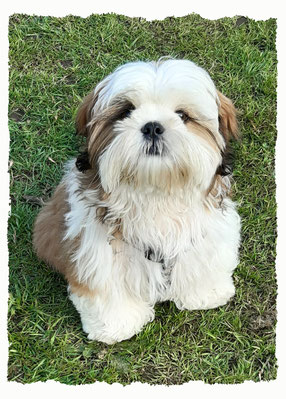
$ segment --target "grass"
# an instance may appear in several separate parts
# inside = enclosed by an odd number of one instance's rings
[[[208,383],[241,383],[246,380],[271,380],[276,378],[275,338],[276,306],[275,246],[276,234],[276,211],[274,165],[276,133],[276,20],[257,21],[236,17],[210,21],[194,14],[179,18],[170,17],[162,21],[153,21],[116,15],[93,15],[85,19],[71,16],[60,18],[20,15],[14,14],[10,19],[10,104],[9,102],[11,213],[9,220],[10,292],[8,321],[9,331],[9,380],[27,383],[52,379],[67,384],[88,384],[96,381],[117,382],[124,384],[139,381],[151,384],[180,384],[193,380],[202,380]],[[78,153],[80,141],[75,135],[74,116],[81,99],[100,80],[117,66],[127,61],[157,59],[164,54],[193,60],[208,70],[219,89],[233,100],[240,113],[239,120],[243,138],[234,148],[236,159],[234,167],[234,199],[238,201],[242,222],[241,262],[235,273],[236,296],[226,306],[206,311],[178,311],[173,303],[167,302],[156,306],[156,318],[141,333],[129,340],[109,346],[102,343],[89,342],[81,328],[79,316],[67,297],[66,284],[60,276],[37,259],[31,248],[31,233],[34,219],[38,212],[41,201],[47,199],[61,177],[64,162]]]

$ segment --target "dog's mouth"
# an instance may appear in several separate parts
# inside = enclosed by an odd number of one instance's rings
[[[144,146],[144,152],[146,155],[153,156],[162,156],[164,152],[164,146],[162,140],[154,139],[152,139],[147,141]]]

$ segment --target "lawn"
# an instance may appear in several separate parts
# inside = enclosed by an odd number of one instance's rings
[[[10,137],[10,182],[11,210],[8,235],[10,260],[9,311],[8,317],[9,349],[8,380],[28,383],[52,379],[65,384],[88,384],[98,381],[126,384],[137,381],[153,384],[180,384],[193,380],[202,380],[208,383],[241,383],[246,380],[258,381],[275,379],[277,370],[275,350],[276,300],[277,287],[275,270],[276,228],[275,174],[274,166],[276,133],[276,20],[256,21],[240,17],[227,18],[211,21],[194,14],[178,18],[171,17],[159,22],[112,14],[91,16],[86,19],[72,16],[61,18],[20,15],[10,16],[9,42],[10,84],[9,119]],[[237,294],[226,306],[206,311],[178,311],[173,303],[168,302],[156,305],[156,318],[141,333],[129,340],[109,346],[102,343],[88,341],[81,327],[79,316],[67,296],[66,284],[62,277],[37,259],[31,247],[33,222],[42,202],[48,199],[62,175],[63,163],[77,153],[82,141],[75,135],[74,118],[81,99],[105,76],[117,66],[127,61],[157,59],[164,55],[193,60],[209,71],[219,90],[232,99],[238,109],[242,141],[233,145],[235,157],[233,172],[235,181],[233,196],[238,203],[242,222],[242,243],[240,251],[240,263],[234,275]]]

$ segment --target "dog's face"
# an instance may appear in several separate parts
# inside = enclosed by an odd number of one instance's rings
[[[106,77],[84,101],[78,113],[77,120],[78,131],[87,137],[87,161],[80,157],[77,164],[80,170],[90,169],[97,173],[104,191],[109,193],[121,184],[129,184],[146,189],[147,187],[172,190],[187,184],[197,187],[201,191],[207,190],[222,161],[224,151],[231,135],[236,136],[237,128],[234,107],[230,101],[217,91],[209,75],[201,68],[188,60],[168,60],[163,62],[153,63],[136,62],[123,65]]]

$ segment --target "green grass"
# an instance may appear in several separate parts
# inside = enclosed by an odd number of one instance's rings
[[[153,21],[110,14],[106,15],[93,15],[85,19],[71,16],[62,18],[16,15],[10,17],[10,95],[9,114],[10,138],[11,214],[9,222],[10,283],[9,317],[9,380],[27,383],[52,379],[67,384],[85,384],[97,381],[116,382],[123,384],[139,381],[151,384],[180,384],[193,380],[202,380],[208,383],[240,383],[246,380],[258,381],[275,379],[277,370],[275,354],[276,290],[275,260],[276,216],[274,165],[276,133],[276,21],[272,19],[265,21],[243,20],[236,17],[210,21],[194,14],[179,18],[168,18],[162,21]],[[240,128],[243,136],[242,142],[235,144],[234,193],[242,219],[241,262],[235,273],[236,295],[227,306],[207,311],[178,311],[172,302],[156,305],[156,318],[141,333],[129,340],[111,346],[87,340],[81,328],[79,316],[67,297],[64,279],[37,259],[31,248],[31,233],[34,219],[40,209],[38,203],[47,199],[61,177],[64,162],[78,152],[80,141],[75,135],[74,116],[81,99],[100,80],[117,66],[127,61],[156,59],[164,55],[190,59],[207,69],[219,89],[233,100],[239,111]]]

